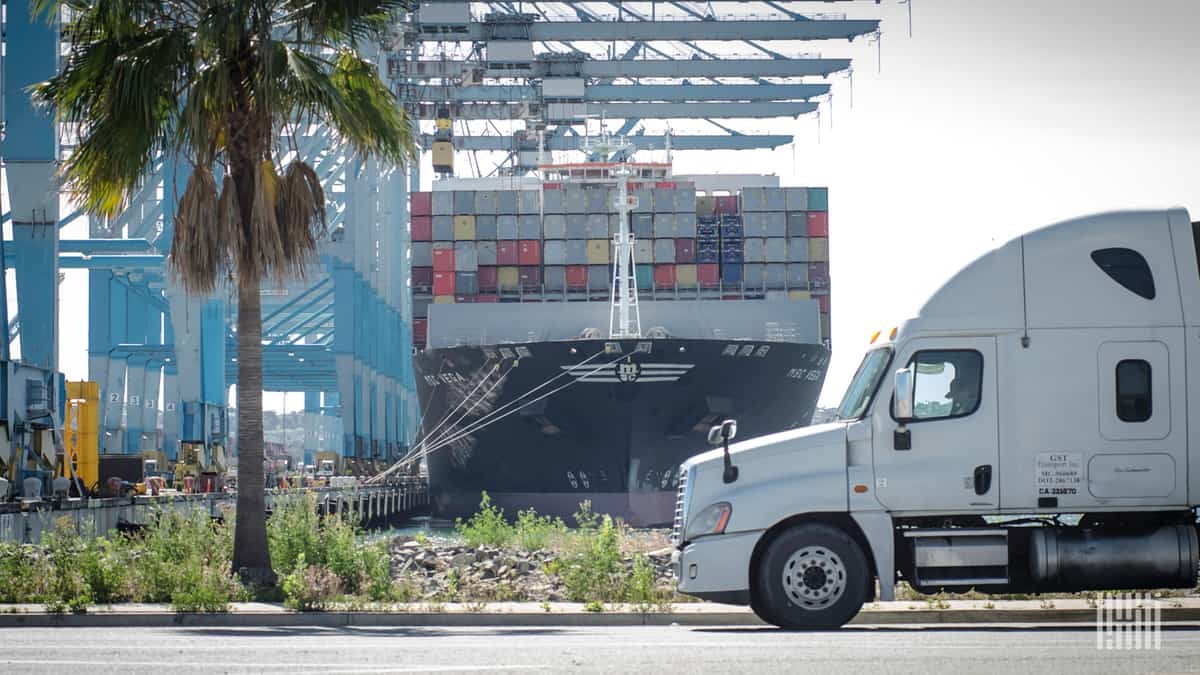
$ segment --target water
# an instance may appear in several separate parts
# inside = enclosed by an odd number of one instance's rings
[[[373,531],[368,534],[368,538],[373,539],[385,538],[389,539],[398,537],[404,540],[416,538],[419,534],[424,536],[433,544],[447,544],[457,542],[461,539],[451,525],[443,520],[435,520],[428,516],[419,516],[411,519],[395,527]]]

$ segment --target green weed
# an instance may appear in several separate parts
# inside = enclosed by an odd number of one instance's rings
[[[514,535],[517,546],[522,549],[528,551],[542,550],[546,548],[554,535],[560,534],[565,531],[565,524],[559,519],[552,520],[549,516],[538,516],[535,510],[531,508],[519,512],[514,530]]]
[[[486,491],[482,493],[479,510],[465,522],[457,518],[455,529],[470,547],[490,546],[504,547],[513,539],[515,532],[513,527],[504,517],[502,509],[491,504],[490,498]]]

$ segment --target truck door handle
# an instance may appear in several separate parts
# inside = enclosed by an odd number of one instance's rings
[[[977,495],[983,495],[989,492],[992,478],[992,465],[979,465],[974,470],[974,488]]]

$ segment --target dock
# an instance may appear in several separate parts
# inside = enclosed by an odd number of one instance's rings
[[[107,536],[114,531],[134,529],[151,523],[161,512],[169,510],[189,514],[200,511],[215,519],[225,518],[236,505],[237,494],[232,492],[190,494],[168,493],[157,496],[141,495],[122,497],[25,501],[0,504],[0,542],[31,544],[41,543],[45,535],[55,530],[61,518],[67,518],[77,531],[89,536]],[[276,500],[307,492],[315,494],[318,512],[322,515],[349,513],[358,524],[369,529],[387,527],[425,512],[430,505],[427,481],[416,478],[405,478],[386,485],[297,489],[271,489],[266,491],[267,510],[273,509]]]

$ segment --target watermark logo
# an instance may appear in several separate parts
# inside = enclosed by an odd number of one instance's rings
[[[1096,648],[1103,650],[1161,650],[1161,603],[1146,593],[1128,593],[1123,594],[1105,594],[1098,598],[1096,609]]]

